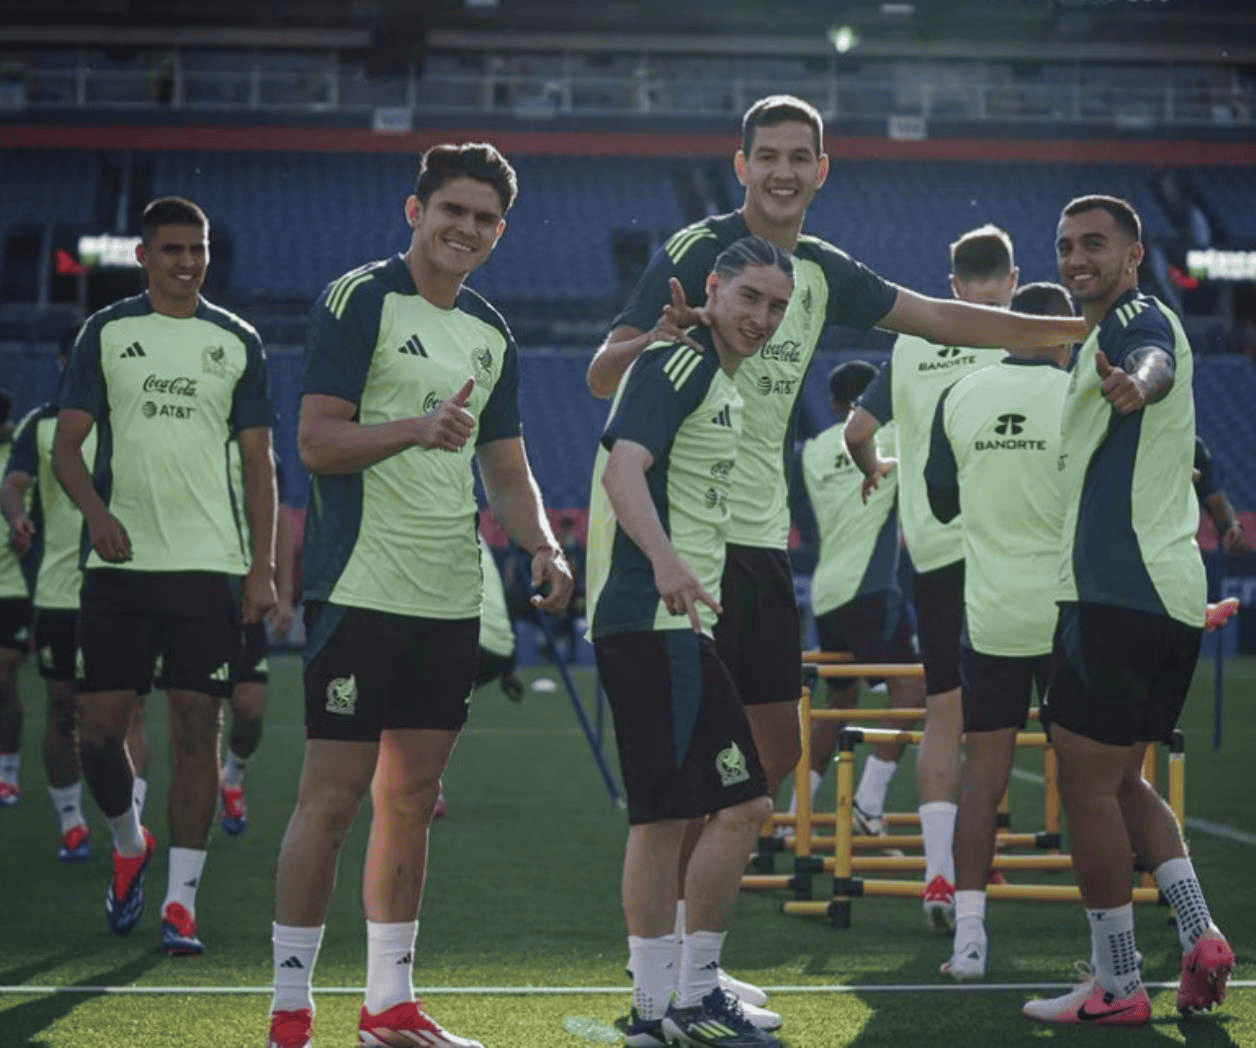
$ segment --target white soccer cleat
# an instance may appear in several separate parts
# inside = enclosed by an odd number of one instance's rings
[[[961,982],[979,980],[985,977],[987,964],[988,946],[987,941],[971,940],[955,950],[949,960],[940,965],[941,973],[949,975],[955,982]]]
[[[1145,988],[1141,985],[1130,997],[1120,998],[1105,991],[1091,972],[1090,965],[1078,962],[1077,967],[1087,978],[1072,990],[1058,997],[1029,1001],[1024,1004],[1022,1010],[1026,1017],[1042,1022],[1058,1025],[1140,1025],[1149,1022],[1151,1015],[1151,1004]]]
[[[749,1004],[761,1010],[768,1000],[767,994],[759,987],[731,976],[721,968],[718,972],[718,984],[720,988],[735,995],[744,1004]],[[780,1026],[780,1018],[776,1015],[776,1024]],[[773,1029],[777,1027],[759,1027],[766,1029]],[[772,1016],[776,1013],[766,1013]]]

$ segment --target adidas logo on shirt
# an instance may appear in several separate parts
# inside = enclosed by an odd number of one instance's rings
[[[124,349],[121,354],[121,358],[141,358],[147,356],[139,342],[136,341]]]
[[[278,966],[287,969],[294,969],[299,970],[304,968],[304,966],[300,960],[295,955],[289,957]]]
[[[725,405],[711,420],[714,425],[731,428],[731,414],[729,406]]]
[[[230,678],[230,667],[228,662],[225,662],[209,676],[212,681],[227,682]]]
[[[412,335],[399,349],[398,352],[404,355],[413,355],[417,356],[428,357],[428,353],[420,341],[417,336]]]

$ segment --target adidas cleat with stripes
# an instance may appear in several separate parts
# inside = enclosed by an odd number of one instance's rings
[[[481,1042],[460,1037],[448,1032],[423,1012],[421,1000],[400,1003],[378,1014],[370,1014],[364,1005],[360,1011],[358,1048],[409,1048],[414,1045],[423,1048],[484,1048]]]
[[[87,861],[91,856],[91,847],[88,826],[80,824],[70,828],[63,836],[57,855],[59,861],[65,863],[75,863]]]
[[[646,1020],[640,1018],[634,1006],[630,1013],[629,1023],[624,1032],[624,1048],[666,1048],[668,1041],[662,1029],[662,1019]]]
[[[154,836],[145,828],[141,828],[146,849],[141,855],[124,857],[119,855],[115,849],[112,853],[112,874],[106,891],[105,912],[109,928],[116,934],[127,934],[134,928],[142,916],[145,904],[144,883],[147,869],[155,849]]]
[[[705,996],[698,1005],[685,1008],[670,1007],[662,1022],[662,1028],[670,1043],[705,1048],[780,1048],[780,1042],[772,1035],[756,1027],[746,1018],[740,1002],[736,996],[718,987]]]
[[[204,952],[204,946],[197,936],[197,928],[195,919],[184,906],[176,902],[170,902],[163,908],[160,929],[161,951],[168,956],[196,956]]]

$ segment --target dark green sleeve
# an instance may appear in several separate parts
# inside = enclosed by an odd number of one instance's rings
[[[333,282],[316,303],[307,322],[305,361],[301,393],[333,396],[358,405],[365,386],[378,337],[382,296],[373,281],[353,290],[346,301],[336,300],[333,308],[329,307],[329,294],[340,282]]]
[[[886,281],[867,266],[827,243],[817,242],[818,255],[829,289],[826,318],[826,323],[861,330],[867,330],[877,325],[894,306],[898,292],[898,287]]]
[[[872,415],[883,426],[893,419],[892,386],[892,358],[886,362],[858,400],[858,405]]]
[[[232,431],[237,433],[250,428],[270,428],[274,419],[274,411],[269,392],[269,374],[265,353],[260,339],[254,332],[243,333],[246,350],[246,367],[234,389],[231,422]]]
[[[93,316],[85,323],[72,349],[67,366],[61,394],[61,407],[85,411],[99,421],[108,413],[107,392],[101,365],[100,335],[103,322]]]
[[[924,473],[930,506],[935,517],[944,524],[954,519],[960,512],[958,469],[952,446],[945,430],[944,413],[951,386],[941,396],[935,410],[932,426],[929,453]]]
[[[15,431],[8,458],[3,470],[3,475],[18,472],[31,476],[37,475],[38,459],[36,435],[37,423],[42,419],[56,416],[56,408],[48,404],[44,404],[28,413],[21,421]]]
[[[658,249],[634,287],[628,302],[611,326],[630,325],[642,331],[650,331],[657,323],[665,306],[671,302],[670,278],[677,277],[683,286],[687,303],[691,306],[702,305],[706,299],[706,279],[720,250],[720,242],[713,233],[700,227],[691,227],[673,235],[666,244]]]
[[[717,365],[712,350],[677,389],[665,368],[675,355],[696,352],[685,345],[678,344],[653,350],[639,358],[629,372],[626,385],[600,439],[604,447],[611,451],[616,440],[625,439],[645,446],[656,463],[667,454],[677,431],[685,419],[703,400]]]

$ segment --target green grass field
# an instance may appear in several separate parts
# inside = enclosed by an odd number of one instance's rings
[[[454,1031],[496,1048],[565,1048],[616,1043],[629,1006],[618,877],[627,818],[610,804],[564,693],[531,692],[515,707],[492,684],[479,695],[445,780],[450,814],[436,825],[414,977],[434,1016]],[[95,856],[81,867],[56,862],[56,827],[39,758],[44,690],[28,666],[22,680],[26,705],[22,804],[0,814],[0,1046],[55,1048],[259,1047],[265,1039],[271,966],[270,931],[276,854],[295,791],[303,744],[297,661],[276,658],[265,738],[246,785],[252,823],[242,839],[214,833],[197,911],[205,955],[171,960],[157,952],[157,912],[165,885],[166,758],[163,699],[149,700],[154,749],[147,821],[160,843],[149,877],[149,910],[130,937],[111,936],[103,917],[109,833],[89,800]],[[744,895],[725,952],[726,968],[775,991],[770,1004],[784,1015],[783,1043],[792,1048],[921,1044],[946,1048],[1093,1041],[1108,1045],[1167,1043],[1256,1046],[1256,988],[1233,987],[1220,1013],[1179,1022],[1170,989],[1152,990],[1156,1016],[1150,1030],[1076,1031],[1037,1028],[1019,1015],[1019,1004],[1046,985],[1071,982],[1073,962],[1089,952],[1082,909],[1068,904],[990,903],[991,984],[1018,984],[1011,988],[949,989],[937,974],[950,942],[924,931],[917,903],[896,899],[857,899],[850,930],[780,913],[781,894]],[[1256,658],[1228,664],[1226,742],[1220,755],[1211,751],[1212,667],[1203,662],[1186,716],[1188,814],[1250,835],[1256,834],[1256,813],[1245,785],[1256,757]],[[316,976],[318,1046],[355,1045],[359,991],[365,973],[365,934],[359,896],[366,823],[363,815],[348,842]],[[1188,836],[1211,906],[1239,955],[1234,980],[1256,980],[1256,908],[1250,895],[1256,845],[1193,829]],[[1176,980],[1180,947],[1163,909],[1142,906],[1137,915],[1145,978],[1153,982]],[[1013,785],[1013,829],[1041,828],[1041,787],[1019,779]],[[915,807],[909,756],[891,789],[892,809]],[[121,993],[73,987],[172,988],[174,992]],[[1026,750],[1017,759],[1026,771],[1041,770],[1041,755]],[[510,987],[565,991],[512,994]]]

